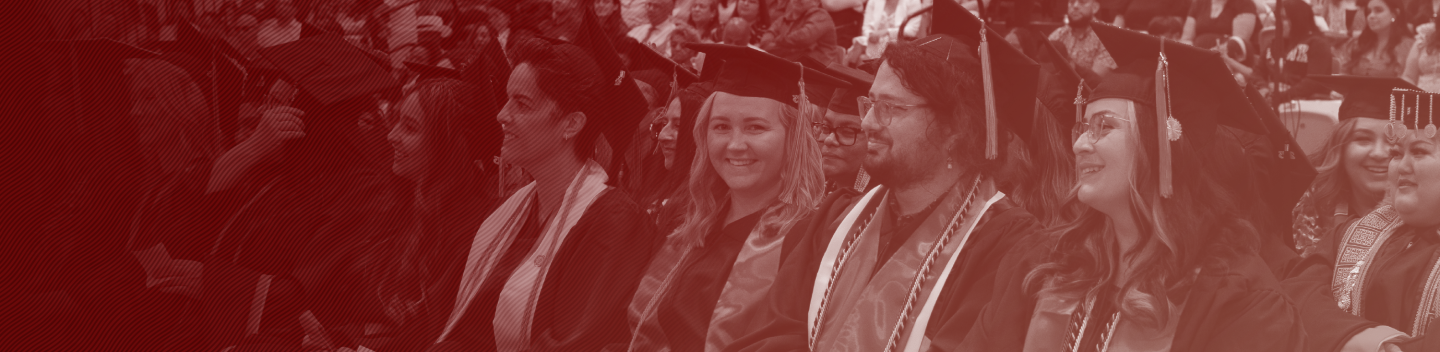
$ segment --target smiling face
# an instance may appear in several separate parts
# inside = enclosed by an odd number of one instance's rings
[[[1362,194],[1368,198],[1379,199],[1386,189],[1386,183],[1389,166],[1391,145],[1385,141],[1384,132],[1387,121],[1378,119],[1358,117],[1348,142],[1345,147],[1342,164],[1346,175],[1350,182],[1351,191]]]
[[[1076,159],[1077,183],[1077,196],[1080,201],[1107,214],[1129,211],[1129,197],[1136,155],[1133,149],[1131,121],[1135,121],[1131,100],[1109,98],[1096,100],[1087,106],[1086,117],[1090,124],[1090,131],[1077,137],[1072,148]]]
[[[782,104],[770,99],[738,96],[718,91],[713,98],[710,114],[705,126],[707,155],[713,168],[733,192],[762,193],[779,190],[785,150],[784,145],[787,131],[782,122]]]
[[[853,175],[858,171],[865,159],[868,147],[868,143],[862,131],[852,145],[846,146],[840,143],[839,130],[844,129],[860,130],[862,121],[860,116],[841,113],[833,111],[826,111],[825,121],[838,132],[821,136],[823,161],[822,167],[827,180],[836,180],[843,177]]]
[[[1434,139],[1412,135],[1403,145],[1403,154],[1396,163],[1396,191],[1394,200],[1395,208],[1407,224],[1420,227],[1428,227],[1440,224],[1440,153],[1440,146]]]
[[[679,136],[679,123],[678,121],[681,117],[681,100],[677,98],[671,101],[662,115],[656,117],[656,122],[666,122],[658,137],[660,150],[662,154],[665,169],[669,170],[673,170],[677,151],[677,143]]]
[[[932,111],[924,106],[900,107],[904,105],[926,105],[925,99],[904,86],[902,80],[888,63],[883,63],[869,92],[871,99],[896,105],[896,108],[886,113],[890,115],[888,125],[882,125],[877,117],[880,107],[871,108],[863,119],[862,127],[867,138],[867,150],[864,166],[877,182],[891,186],[900,186],[929,178],[946,165],[948,147],[940,124],[935,121]]]
[[[423,183],[428,175],[431,155],[428,151],[428,139],[424,133],[426,125],[425,116],[419,104],[418,94],[411,94],[397,108],[398,120],[387,137],[393,149],[392,171],[397,175],[416,183]]]
[[[537,86],[537,73],[528,63],[522,63],[513,70],[507,85],[508,101],[496,118],[505,134],[500,154],[505,162],[523,166],[557,155],[565,155],[573,153],[562,129],[560,116],[562,112],[557,103]]]

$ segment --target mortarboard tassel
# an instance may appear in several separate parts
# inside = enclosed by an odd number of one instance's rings
[[[983,76],[986,119],[986,158],[992,160],[998,158],[997,123],[993,76],[991,69],[992,64],[986,32],[986,27],[982,25],[980,31],[980,43],[979,47]]]
[[[1165,43],[1162,39],[1160,52],[1155,74],[1156,86],[1156,99],[1157,119],[1156,123],[1158,134],[1157,143],[1159,151],[1159,166],[1160,192],[1163,198],[1170,198],[1173,194],[1173,177],[1172,158],[1170,145],[1171,137],[1171,122],[1173,118],[1170,113],[1168,87],[1168,62],[1163,47]]]
[[[1389,143],[1394,144],[1398,142],[1399,136],[1397,129],[1398,119],[1396,102],[1394,92],[1401,90],[1397,88],[1392,90],[1392,94],[1390,96],[1390,111],[1389,122],[1386,126],[1386,135],[1385,137]],[[1403,109],[1403,96],[1402,94],[1401,108]]]
[[[1077,94],[1074,103],[1076,108],[1075,121],[1078,124],[1084,121],[1085,103],[1084,94],[1085,84],[1082,78],[1077,86]]]

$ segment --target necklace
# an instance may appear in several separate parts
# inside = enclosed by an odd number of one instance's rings
[[[1071,322],[1064,351],[1071,352],[1080,352],[1084,346],[1083,343],[1090,320],[1096,306],[1096,297],[1091,297],[1081,311],[1076,312]],[[1093,351],[1106,352],[1112,339],[1121,316],[1121,311],[1117,311],[1109,316],[1109,321],[1105,323],[1105,329],[1099,337],[1100,339],[1094,347]]]

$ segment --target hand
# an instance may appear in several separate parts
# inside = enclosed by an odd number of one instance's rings
[[[272,154],[288,141],[301,138],[305,136],[304,130],[305,126],[303,121],[300,117],[304,115],[304,111],[286,106],[270,106],[261,108],[262,112],[261,118],[250,138],[245,141],[258,155],[267,156]]]
[[[156,288],[159,292],[183,295],[199,301],[203,287],[202,277],[203,271],[203,264],[195,261],[177,259],[171,261],[160,273],[164,279],[159,279]]]

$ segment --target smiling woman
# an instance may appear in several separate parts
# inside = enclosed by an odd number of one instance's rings
[[[703,44],[692,47],[707,54],[707,60],[726,60],[715,79],[715,91],[701,105],[692,130],[697,148],[690,166],[688,189],[690,196],[682,224],[668,240],[647,271],[645,282],[654,282],[638,291],[631,303],[631,319],[640,324],[627,349],[631,351],[685,351],[718,350],[754,328],[754,315],[764,309],[758,304],[773,282],[780,258],[780,245],[789,229],[810,212],[824,194],[820,150],[810,131],[810,123],[819,120],[818,109],[805,105],[797,80],[816,84],[844,86],[845,82],[748,47]]]
[[[1318,153],[1310,155],[1311,164],[1315,166],[1317,175],[1310,188],[1294,208],[1293,236],[1296,249],[1303,256],[1314,254],[1323,239],[1334,236],[1350,222],[1368,213],[1375,208],[1384,196],[1389,167],[1391,144],[1383,136],[1389,111],[1389,93],[1392,88],[1419,89],[1399,78],[1377,78],[1353,76],[1312,76],[1314,80],[1345,95],[1339,111],[1339,123]]]
[[[1440,297],[1440,268],[1435,265],[1440,253],[1440,168],[1440,141],[1433,132],[1434,115],[1429,106],[1436,94],[1397,90],[1391,95],[1397,102],[1395,111],[1407,111],[1402,114],[1390,114],[1391,120],[1379,138],[1393,140],[1388,168],[1390,172],[1389,192],[1393,192],[1393,202],[1384,202],[1333,238],[1323,242],[1311,266],[1297,269],[1302,274],[1285,282],[1302,307],[1310,337],[1306,345],[1318,350],[1337,350],[1372,351],[1379,347],[1383,350],[1430,351],[1440,349],[1440,324],[1434,313]]]

